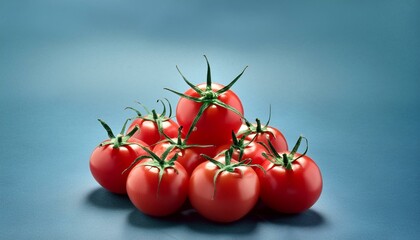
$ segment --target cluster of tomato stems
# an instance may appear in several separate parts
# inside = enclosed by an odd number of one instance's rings
[[[213,180],[214,186],[214,190],[213,197],[216,190],[216,182],[219,175],[224,171],[233,172],[238,171],[242,177],[242,171],[238,168],[241,166],[258,167],[265,173],[266,171],[260,164],[253,164],[251,159],[242,159],[246,147],[254,141],[257,134],[265,134],[274,135],[267,128],[271,118],[271,105],[267,122],[263,127],[258,117],[256,120],[256,126],[250,124],[238,110],[219,100],[218,96],[229,90],[243,74],[247,67],[226,86],[216,91],[212,90],[212,85],[210,65],[206,56],[205,57],[207,64],[207,78],[205,91],[199,88],[188,80],[181,72],[178,67],[176,67],[183,79],[200,97],[194,97],[166,88],[165,89],[178,95],[183,98],[202,104],[187,133],[183,139],[181,135],[182,125],[178,130],[178,136],[176,142],[164,133],[162,123],[172,118],[172,108],[168,99],[165,99],[169,107],[169,115],[166,117],[166,104],[160,99],[156,101],[163,105],[163,110],[161,114],[157,114],[156,110],[149,111],[147,107],[138,102],[146,111],[147,115],[143,116],[140,111],[132,107],[125,107],[138,113],[136,117],[155,122],[157,126],[159,134],[166,138],[154,144],[169,141],[171,145],[159,156],[147,147],[129,140],[139,128],[137,124],[131,131],[124,135],[127,123],[132,119],[130,118],[126,120],[120,133],[116,137],[112,132],[109,126],[102,120],[98,119],[107,132],[110,139],[100,145],[113,145],[114,148],[127,145],[137,145],[149,154],[136,158],[129,167],[122,172],[122,174],[129,170],[140,161],[146,159],[150,159],[153,161],[148,161],[138,164],[138,166],[147,166],[159,168],[159,176],[158,189],[166,168],[172,168],[178,174],[178,170],[174,167],[174,163],[180,155],[178,150],[168,161],[167,158],[170,152],[175,148],[179,150],[195,147],[214,147],[214,145],[199,145],[186,143],[193,130],[206,109],[212,105],[216,105],[227,109],[233,112],[242,118],[248,128],[237,135],[232,130],[232,143],[229,149],[217,154],[216,156],[225,155],[225,162],[220,162],[209,156],[201,154],[202,157],[216,165],[219,169],[216,173]],[[268,145],[262,142],[258,142],[268,151],[262,155],[274,165],[279,165],[288,170],[292,170],[292,163],[306,154],[308,149],[308,140],[304,137],[300,135],[293,149],[289,154],[285,153],[279,154],[270,141],[268,141]],[[294,158],[303,138],[306,142],[306,150],[298,157]],[[235,150],[239,151],[237,162],[232,162],[233,154]],[[245,142],[247,136],[255,133],[255,136],[246,145]]]

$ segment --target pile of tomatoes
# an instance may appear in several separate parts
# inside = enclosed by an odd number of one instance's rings
[[[190,87],[186,92],[182,93],[170,89],[166,89],[180,96],[176,109],[176,122],[172,118],[172,109],[169,101],[158,100],[163,107],[163,111],[159,114],[154,110],[150,111],[140,103],[147,114],[143,115],[140,111],[132,107],[126,107],[138,114],[134,120],[128,118],[119,134],[115,135],[105,122],[99,120],[110,138],[101,143],[93,152],[90,159],[90,169],[93,176],[100,185],[112,193],[127,194],[132,203],[144,214],[159,217],[176,213],[188,199],[195,210],[202,216],[213,221],[226,223],[239,220],[252,210],[259,199],[269,208],[280,213],[300,213],[311,207],[318,199],[322,190],[322,178],[319,168],[307,154],[307,139],[301,136],[290,151],[286,139],[278,129],[269,125],[270,119],[264,126],[258,118],[253,125],[245,119],[243,106],[238,96],[230,89],[242,75],[246,68],[231,82],[226,86],[212,82],[210,66],[206,57],[207,67],[207,82],[197,85],[193,84],[178,70],[184,80]],[[306,150],[302,153],[297,152],[303,140],[306,144]],[[127,130],[128,121],[132,121]]]

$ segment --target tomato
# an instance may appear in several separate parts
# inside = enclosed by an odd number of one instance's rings
[[[145,146],[148,144],[131,136],[135,133],[132,131],[124,137],[121,133],[115,137],[108,125],[101,120],[99,120],[104,127],[108,132],[110,139],[103,142],[92,152],[90,159],[90,169],[93,176],[100,185],[109,191],[118,194],[126,194],[126,180],[129,172],[124,172],[136,158],[147,153],[137,144]],[[123,133],[125,129],[125,124],[121,132]]]
[[[254,207],[259,197],[260,188],[258,176],[251,167],[237,162],[233,158],[231,161],[229,152],[224,156],[219,156],[218,158],[207,161],[199,165],[194,171],[190,179],[189,198],[192,205],[201,215],[210,220],[225,223],[232,222],[242,218]]]
[[[221,153],[224,151],[228,150],[229,148],[233,148],[233,157],[236,159],[243,159],[243,160],[247,159],[251,160],[250,164],[258,164],[260,165],[267,160],[265,158],[262,154],[266,151],[264,147],[256,142],[251,140],[247,140],[245,136],[239,139],[236,137],[234,133],[232,133],[232,139],[230,143],[221,146],[217,148],[217,153]]]
[[[242,123],[242,118],[232,111],[217,105],[210,105],[203,113],[192,131],[189,139],[191,143],[209,144],[214,143],[226,143],[230,138],[231,131],[238,131]],[[195,117],[198,113],[202,105],[202,104],[183,98],[178,101],[176,117],[179,124],[188,130],[191,126]],[[224,103],[233,107],[243,115],[244,113],[240,99],[234,92],[228,91],[218,96],[218,99]],[[186,95],[194,97],[200,97],[193,89],[190,89],[184,93]],[[224,86],[219,84],[211,84],[213,92],[219,90]],[[207,84],[199,84],[197,87],[204,90]]]
[[[189,175],[190,175],[195,168],[196,167],[201,163],[204,162],[205,159],[201,157],[199,152],[194,148],[180,148],[176,147],[170,152],[168,156],[169,158],[177,154],[179,155],[177,159],[177,162],[183,166]],[[168,147],[172,146],[172,142],[161,142],[155,146],[153,151],[158,155],[162,154]],[[177,139],[173,139],[171,140],[175,140]]]
[[[179,126],[175,121],[170,118],[172,113],[170,104],[168,100],[170,111],[169,116],[165,116],[166,112],[166,108],[165,104],[161,100],[163,107],[163,112],[158,115],[154,109],[150,112],[146,107],[145,109],[148,114],[143,117],[139,111],[131,107],[126,108],[133,110],[137,113],[137,118],[133,120],[132,124],[130,126],[127,131],[131,131],[136,125],[141,129],[133,135],[136,138],[143,141],[151,146],[159,141],[165,139],[163,133],[172,138],[176,138]]]
[[[262,126],[259,119],[257,117],[256,123],[251,125],[250,123],[243,124],[240,129],[238,135],[241,136],[245,134],[248,140],[253,140],[256,142],[262,142],[268,146],[268,141],[271,141],[272,145],[276,148],[278,152],[288,151],[288,145],[286,140],[283,134],[277,128],[270,126],[266,125]]]
[[[281,213],[300,213],[310,208],[317,201],[321,194],[323,184],[320,170],[314,161],[309,157],[304,154],[300,154],[296,153],[297,147],[291,152],[285,152],[280,154],[272,151],[267,155],[271,161],[264,162],[262,166],[266,171],[265,175],[262,171],[257,170],[260,179],[261,187],[261,199],[267,206]],[[297,145],[299,145],[302,138],[300,136]]]
[[[133,122],[133,124],[135,124],[139,126],[141,130],[140,129],[139,133],[133,136],[145,142],[149,145],[152,145],[165,138],[163,135],[159,134],[158,128],[156,122],[150,120],[137,118]],[[162,128],[164,133],[171,137],[175,137],[176,129],[178,128],[178,124],[171,119],[167,119],[167,120],[162,122]],[[131,125],[129,129],[130,130],[132,129],[134,125]]]
[[[195,86],[191,83],[181,74],[184,80],[191,88],[184,93],[180,93],[167,88],[165,89],[177,94],[181,97],[177,105],[176,112],[176,117],[178,124],[184,127],[183,133],[185,134],[188,143],[199,144],[223,144],[229,141],[231,131],[237,132],[241,125],[244,112],[242,104],[239,98],[234,92],[230,90],[231,86],[238,80],[244,71],[235,78],[231,83],[226,86],[216,83],[212,83],[209,64],[206,58],[208,68],[207,73],[207,82]]]
[[[171,149],[171,147],[160,156],[158,156],[149,150],[144,148],[150,155],[141,157],[138,159],[151,158],[140,161],[131,171],[127,179],[127,193],[131,201],[135,206],[138,209],[145,214],[158,217],[172,214],[179,210],[187,198],[188,190],[188,184],[189,178],[188,174],[181,164],[175,161],[177,155],[173,156],[169,161],[166,161],[166,157]]]

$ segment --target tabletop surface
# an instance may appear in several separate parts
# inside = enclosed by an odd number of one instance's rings
[[[249,1],[174,2],[167,1],[157,4],[152,1],[48,1],[22,1],[2,0],[0,4],[0,137],[0,239],[214,239],[397,239],[420,239],[419,145],[420,141],[420,5],[418,1],[303,1],[269,1],[256,3]],[[273,214],[260,206],[240,221],[226,225],[211,223],[186,206],[179,214],[162,219],[145,216],[134,208],[127,197],[114,195],[102,189],[91,176],[88,165],[91,152],[107,135],[96,119],[101,117],[114,129],[119,129],[126,118],[134,114],[123,109],[140,101],[151,108],[161,109],[155,100],[166,97],[176,106],[178,97],[162,88],[168,87],[180,91],[188,89],[175,69],[176,64],[193,83],[205,82],[206,67],[203,53],[209,57],[214,81],[227,85],[245,66],[249,67],[233,89],[242,100],[246,117],[252,121],[256,118],[266,122],[270,103],[272,108],[271,125],[280,129],[292,144],[301,133],[309,139],[309,154],[318,164],[323,174],[324,188],[319,201],[304,214],[289,216]]]

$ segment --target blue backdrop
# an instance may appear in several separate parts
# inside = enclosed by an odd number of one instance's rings
[[[162,1],[158,4],[153,1],[74,0],[68,1],[39,0],[35,1],[1,0],[0,5],[0,94],[0,239],[209,239],[213,237],[220,239],[413,239],[419,239],[420,207],[419,175],[420,160],[418,156],[420,125],[420,3],[416,1],[269,1],[255,3],[251,1]],[[324,179],[324,191],[315,206],[306,213],[295,216],[277,216],[258,210],[243,220],[230,225],[218,225],[204,220],[191,210],[170,218],[156,219],[144,216],[134,208],[126,197],[112,195],[101,189],[91,176],[88,166],[90,154],[97,144],[106,138],[106,134],[96,119],[100,117],[119,130],[125,118],[133,115],[123,107],[135,105],[135,100],[159,109],[155,99],[166,97],[175,105],[178,97],[162,89],[167,87],[182,91],[187,89],[175,67],[179,66],[190,80],[196,83],[205,81],[206,68],[203,53],[209,57],[215,81],[226,84],[248,64],[248,69],[233,89],[243,101],[246,118],[267,120],[269,103],[273,112],[271,124],[282,130],[292,144],[301,133],[310,140],[309,154],[320,166]]]

